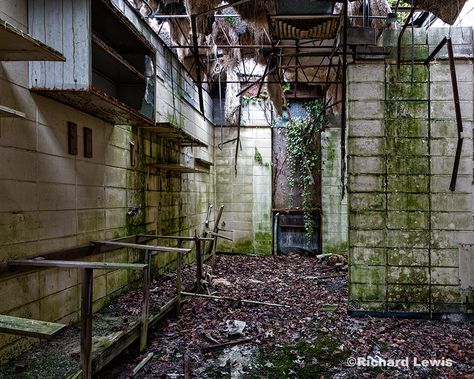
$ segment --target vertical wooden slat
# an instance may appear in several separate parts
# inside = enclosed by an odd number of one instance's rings
[[[148,266],[144,269],[143,274],[143,288],[142,311],[142,324],[141,328],[140,351],[142,352],[146,350],[147,344],[148,325],[149,315],[150,291],[149,293],[151,278],[151,263],[152,251],[145,251],[145,262]]]
[[[82,277],[81,290],[82,294],[81,299],[81,354],[81,367],[83,371],[83,379],[92,379],[92,300],[93,278],[93,269],[87,268],[82,270]]]
[[[181,302],[182,280],[182,254],[183,253],[179,252],[177,254],[176,281],[177,301],[175,311],[177,316],[180,314],[181,306]],[[182,240],[178,240],[178,245],[177,247],[181,248],[182,246]]]
[[[197,293],[202,292],[203,267],[203,263],[201,245],[201,241],[197,234],[196,229],[195,231],[195,235],[194,237],[196,249],[196,281]]]

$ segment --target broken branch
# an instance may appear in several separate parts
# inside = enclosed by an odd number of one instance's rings
[[[290,306],[282,304],[278,304],[266,302],[262,302],[253,300],[240,299],[229,297],[221,296],[209,295],[193,293],[185,292],[181,292],[182,295],[187,296],[201,297],[206,298],[210,298],[220,300],[226,300],[230,301],[246,303],[262,305],[278,307],[281,307],[290,308]]]

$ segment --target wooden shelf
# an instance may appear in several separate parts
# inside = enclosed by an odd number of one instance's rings
[[[123,57],[103,40],[101,38],[97,33],[92,32],[93,52],[93,61],[96,66],[100,63],[100,67],[104,70],[107,75],[113,77],[115,81],[123,81],[128,82],[144,81],[145,79],[144,75],[140,72]]]
[[[9,118],[7,117],[16,118],[25,118],[25,113],[24,113],[8,107],[6,106],[0,105],[0,118]]]
[[[0,18],[0,61],[66,61],[65,57],[59,52],[39,41],[33,38],[26,33],[5,21]]]
[[[209,166],[213,166],[213,163],[204,159],[200,158],[194,158],[195,162],[195,163],[208,169],[211,167]]]
[[[165,170],[170,171],[182,173],[209,173],[209,171],[207,170],[191,167],[181,165],[177,164],[159,163],[150,163],[152,164],[148,164],[148,166],[155,167],[161,170]]]
[[[207,148],[208,146],[204,142],[193,136],[187,131],[168,122],[159,122],[153,127],[143,127],[140,129],[148,131],[166,139],[174,141],[182,146],[198,146]]]

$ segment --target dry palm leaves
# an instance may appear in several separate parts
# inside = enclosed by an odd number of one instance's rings
[[[432,13],[439,18],[445,22],[451,25],[455,22],[467,0],[444,1],[434,0],[419,0],[417,4],[419,8],[423,9]]]

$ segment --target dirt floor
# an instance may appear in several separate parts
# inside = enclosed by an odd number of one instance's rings
[[[239,301],[193,297],[183,305],[180,318],[168,319],[152,332],[148,350],[142,354],[129,350],[100,374],[100,378],[129,378],[143,358],[153,356],[134,377],[141,378],[395,378],[474,378],[474,322],[360,318],[352,318],[347,315],[347,279],[344,271],[318,262],[313,258],[295,256],[282,257],[219,256],[213,273],[208,278],[207,294],[271,303],[275,305],[246,303]],[[361,359],[373,357],[378,367],[354,367],[354,360],[360,359],[361,364],[367,364]],[[125,309],[127,300],[122,300]]]

